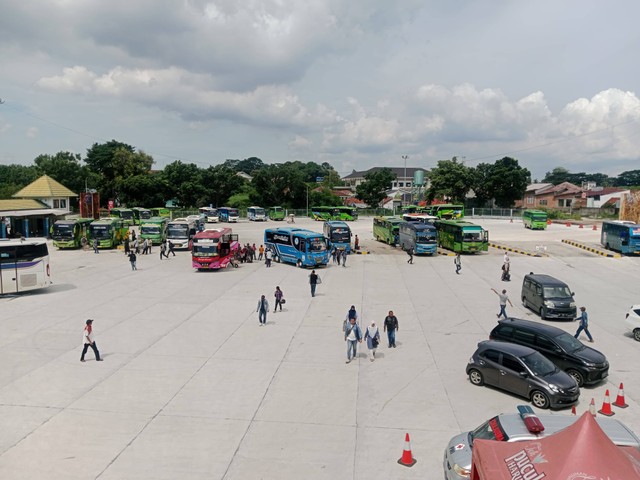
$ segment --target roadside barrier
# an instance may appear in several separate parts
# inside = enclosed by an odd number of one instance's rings
[[[410,438],[408,433],[406,433],[405,440],[405,444],[402,456],[398,461],[398,463],[404,466],[411,467],[417,462],[416,459],[413,458],[411,450]]]
[[[613,405],[619,408],[627,408],[628,406],[625,401],[625,397],[623,383],[620,383],[619,390],[617,397]]]
[[[612,411],[610,399],[609,390],[607,389],[605,393],[605,396],[601,410],[598,410],[598,414],[599,413],[606,416],[613,416],[614,412]]]
[[[592,227],[592,230],[596,231],[597,230],[597,226],[595,223]]]

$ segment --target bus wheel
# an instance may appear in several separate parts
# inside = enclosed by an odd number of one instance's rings
[[[280,257],[277,255],[275,255],[273,259],[275,262],[280,263]]]
[[[297,260],[296,265],[298,268],[302,268],[303,265],[302,264],[301,260]]]

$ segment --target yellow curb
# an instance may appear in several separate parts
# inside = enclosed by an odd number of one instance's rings
[[[584,245],[572,240],[562,239],[562,243],[577,247],[595,254],[609,258],[621,258],[622,255],[605,251]]]
[[[545,253],[530,252],[523,250],[498,244],[492,243],[490,241],[489,245],[490,247],[515,253],[528,256],[537,257],[546,257],[549,256]]]
[[[437,254],[439,255],[450,256],[454,256],[456,255],[455,252],[451,252],[447,250],[441,249],[443,248],[438,248],[437,250]]]

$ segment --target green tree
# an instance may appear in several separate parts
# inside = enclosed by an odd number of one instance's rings
[[[378,207],[381,202],[386,196],[386,191],[390,189],[393,181],[397,178],[397,175],[388,168],[385,167],[371,172],[365,175],[364,182],[356,186],[356,197],[364,202],[371,207]]]
[[[429,177],[431,184],[427,192],[427,199],[430,203],[436,198],[458,203],[464,202],[467,194],[474,184],[474,176],[473,169],[466,166],[455,157],[450,160],[444,160],[438,161],[437,167],[431,170]]]
[[[342,199],[333,193],[331,189],[323,186],[319,188],[311,189],[315,187],[310,186],[309,197],[309,206],[339,206],[343,205]]]
[[[13,197],[11,196],[38,178],[39,174],[37,168],[34,166],[27,166],[15,164],[11,164],[9,165],[0,165],[0,199],[9,199]]]
[[[125,204],[131,206],[141,206],[152,207],[165,205],[166,199],[171,198],[167,185],[161,172],[148,174],[141,174],[125,178],[120,181],[118,186],[119,190],[119,198]]]
[[[628,171],[624,171],[616,177],[614,182],[615,186],[640,186],[640,170],[632,170]]]
[[[84,191],[85,187],[96,188],[100,177],[88,169],[88,167],[81,164],[81,158],[80,154],[74,154],[67,151],[61,151],[54,155],[42,154],[35,158],[34,162],[39,174],[46,174],[74,192],[79,193]]]
[[[546,172],[545,176],[542,181],[544,183],[552,183],[553,185],[557,185],[564,182],[569,181],[570,171],[563,167],[556,167],[550,172]]]
[[[266,166],[260,158],[254,157],[250,157],[244,160],[232,159],[227,159],[223,165],[237,172],[241,171],[249,175],[253,175],[255,171],[265,167]]]
[[[202,171],[198,166],[192,163],[186,164],[177,160],[163,168],[164,179],[168,188],[169,197],[178,201],[179,205],[183,207],[198,207],[206,196],[206,189],[204,185]]]
[[[304,181],[304,177],[303,173],[299,167],[299,162],[289,162],[282,164],[273,164],[266,167],[255,172],[251,183],[257,194],[257,199],[259,204],[267,207],[277,205],[282,205],[291,208],[304,208],[306,204],[307,186]]]
[[[493,164],[480,163],[473,170],[473,185],[472,187],[475,194],[477,205],[479,207],[484,206],[488,201],[492,199],[493,192],[491,191],[490,184],[490,179],[492,174]]]
[[[529,170],[519,166],[518,160],[508,157],[503,157],[492,165],[490,169],[490,175],[488,179],[489,189],[489,193],[499,207],[506,208],[513,206],[515,200],[522,199],[527,185],[530,183],[531,177]]]
[[[209,167],[202,172],[202,181],[204,188],[204,196],[201,201],[200,205],[212,205],[216,207],[226,206],[227,201],[232,195],[240,190],[246,182],[243,178],[238,175],[237,172],[225,165],[218,165]]]

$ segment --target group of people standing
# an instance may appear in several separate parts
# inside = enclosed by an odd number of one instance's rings
[[[342,267],[346,267],[346,264],[348,253],[345,249],[338,249],[337,247],[333,247],[331,251],[331,255],[333,263],[337,263],[339,266],[342,262]]]

